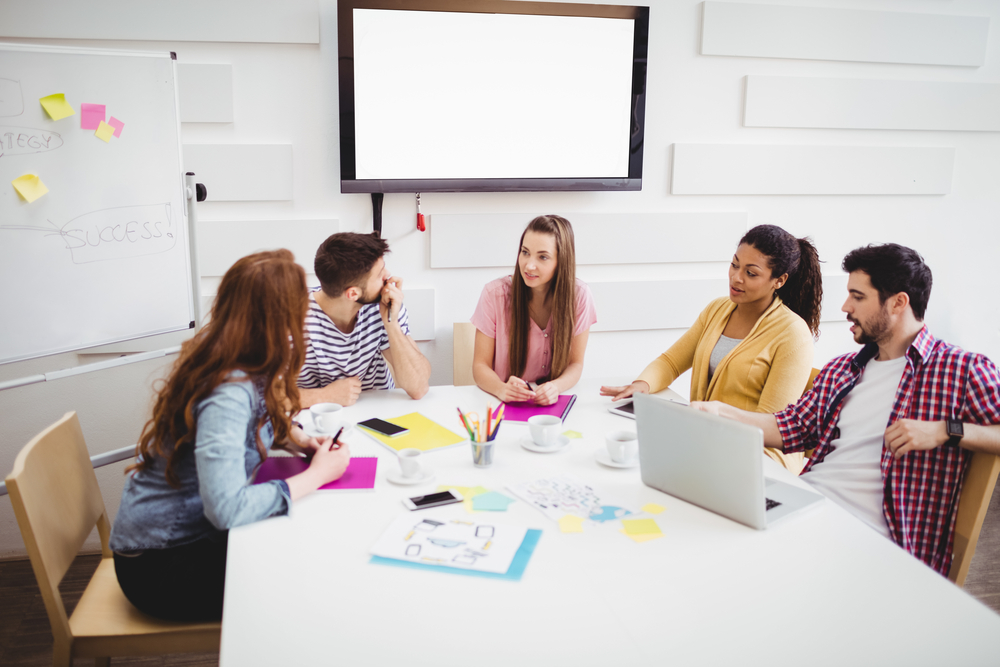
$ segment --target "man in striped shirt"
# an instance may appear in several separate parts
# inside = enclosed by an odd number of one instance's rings
[[[922,322],[932,283],[931,271],[915,251],[895,244],[858,248],[846,256],[842,266],[849,274],[847,300],[843,306],[856,342],[865,344],[859,352],[834,358],[818,375],[810,392],[777,414],[753,414],[714,402],[693,404],[697,408],[762,428],[766,445],[790,451],[815,450],[801,476],[830,498],[940,573],[948,576],[952,558],[955,520],[965,470],[974,450],[1000,454],[1000,373],[990,359],[935,339]]]
[[[403,301],[402,279],[391,275],[386,268],[383,256],[390,251],[384,240],[372,234],[338,233],[327,238],[317,251],[314,268],[321,287],[312,290],[305,326],[308,343],[305,361],[298,379],[303,408],[321,402],[332,402],[347,406],[355,403],[363,390],[391,389],[398,385],[412,398],[419,399],[427,392],[431,366],[409,334],[408,317]]]

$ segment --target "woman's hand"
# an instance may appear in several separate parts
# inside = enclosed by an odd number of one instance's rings
[[[645,394],[649,393],[650,387],[648,383],[644,381],[638,380],[627,386],[602,386],[600,390],[600,395],[605,396],[612,396],[612,402],[617,401],[640,393]]]
[[[514,402],[522,402],[534,400],[536,397],[536,392],[531,390],[528,384],[522,379],[512,375],[504,385],[498,397],[503,403]]]
[[[550,405],[556,403],[559,397],[559,391],[553,382],[549,382],[539,385],[535,391],[534,402],[538,405]]]
[[[309,469],[310,473],[315,473],[320,482],[319,486],[338,479],[344,474],[350,462],[350,453],[348,444],[338,441],[334,442],[330,436],[322,439],[311,438],[317,445],[313,453]]]

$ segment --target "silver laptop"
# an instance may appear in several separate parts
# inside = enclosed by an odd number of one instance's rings
[[[754,528],[763,529],[776,521],[822,500],[819,494],[763,477],[763,432],[756,428],[647,395],[636,395],[635,406],[642,482],[651,487]]]

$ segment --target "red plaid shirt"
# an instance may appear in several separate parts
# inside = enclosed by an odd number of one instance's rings
[[[972,452],[947,442],[932,450],[912,451],[896,462],[888,447],[883,446],[880,468],[884,486],[883,514],[894,541],[946,577],[951,564],[955,521],[964,473]],[[982,425],[1000,424],[1000,372],[986,356],[968,352],[934,338],[924,326],[906,352],[906,363],[887,426],[903,418],[937,422],[949,418]],[[786,452],[816,448],[803,473],[819,465],[832,450],[831,441],[839,437],[838,421],[844,398],[860,379],[866,365],[878,352],[877,344],[869,344],[857,353],[840,356],[828,363],[816,378],[812,389],[797,402],[775,415]]]

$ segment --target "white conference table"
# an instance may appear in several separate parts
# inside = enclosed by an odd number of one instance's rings
[[[598,395],[599,381],[583,381],[573,390],[579,397],[564,426],[584,435],[557,453],[535,454],[518,446],[528,427],[507,422],[501,429],[491,469],[474,468],[468,444],[429,452],[421,458],[437,477],[423,486],[395,486],[386,480],[387,473],[398,469],[394,453],[355,430],[350,440],[353,456],[379,456],[375,492],[317,494],[298,501],[288,517],[277,517],[230,531],[220,662],[223,667],[278,665],[409,666],[742,664],[793,665],[997,665],[1000,661],[1000,616],[829,501],[764,531],[754,530],[642,485],[639,469],[610,469],[594,460],[607,431],[634,427],[634,422],[607,412],[609,400]],[[521,581],[515,582],[370,564],[369,548],[403,509],[401,500],[445,484],[494,488],[564,472],[571,473],[617,501],[638,508],[652,501],[668,508],[655,517],[666,537],[637,545],[620,533],[618,520],[575,534],[561,534],[557,524],[520,500],[503,513],[477,513],[477,517],[544,530]],[[416,411],[459,433],[456,409],[482,411],[493,398],[474,387],[433,387],[421,401],[412,401],[400,390],[366,393],[347,412],[346,419],[391,418]],[[420,511],[424,515],[470,518],[462,504]],[[803,484],[766,457],[765,474]]]

